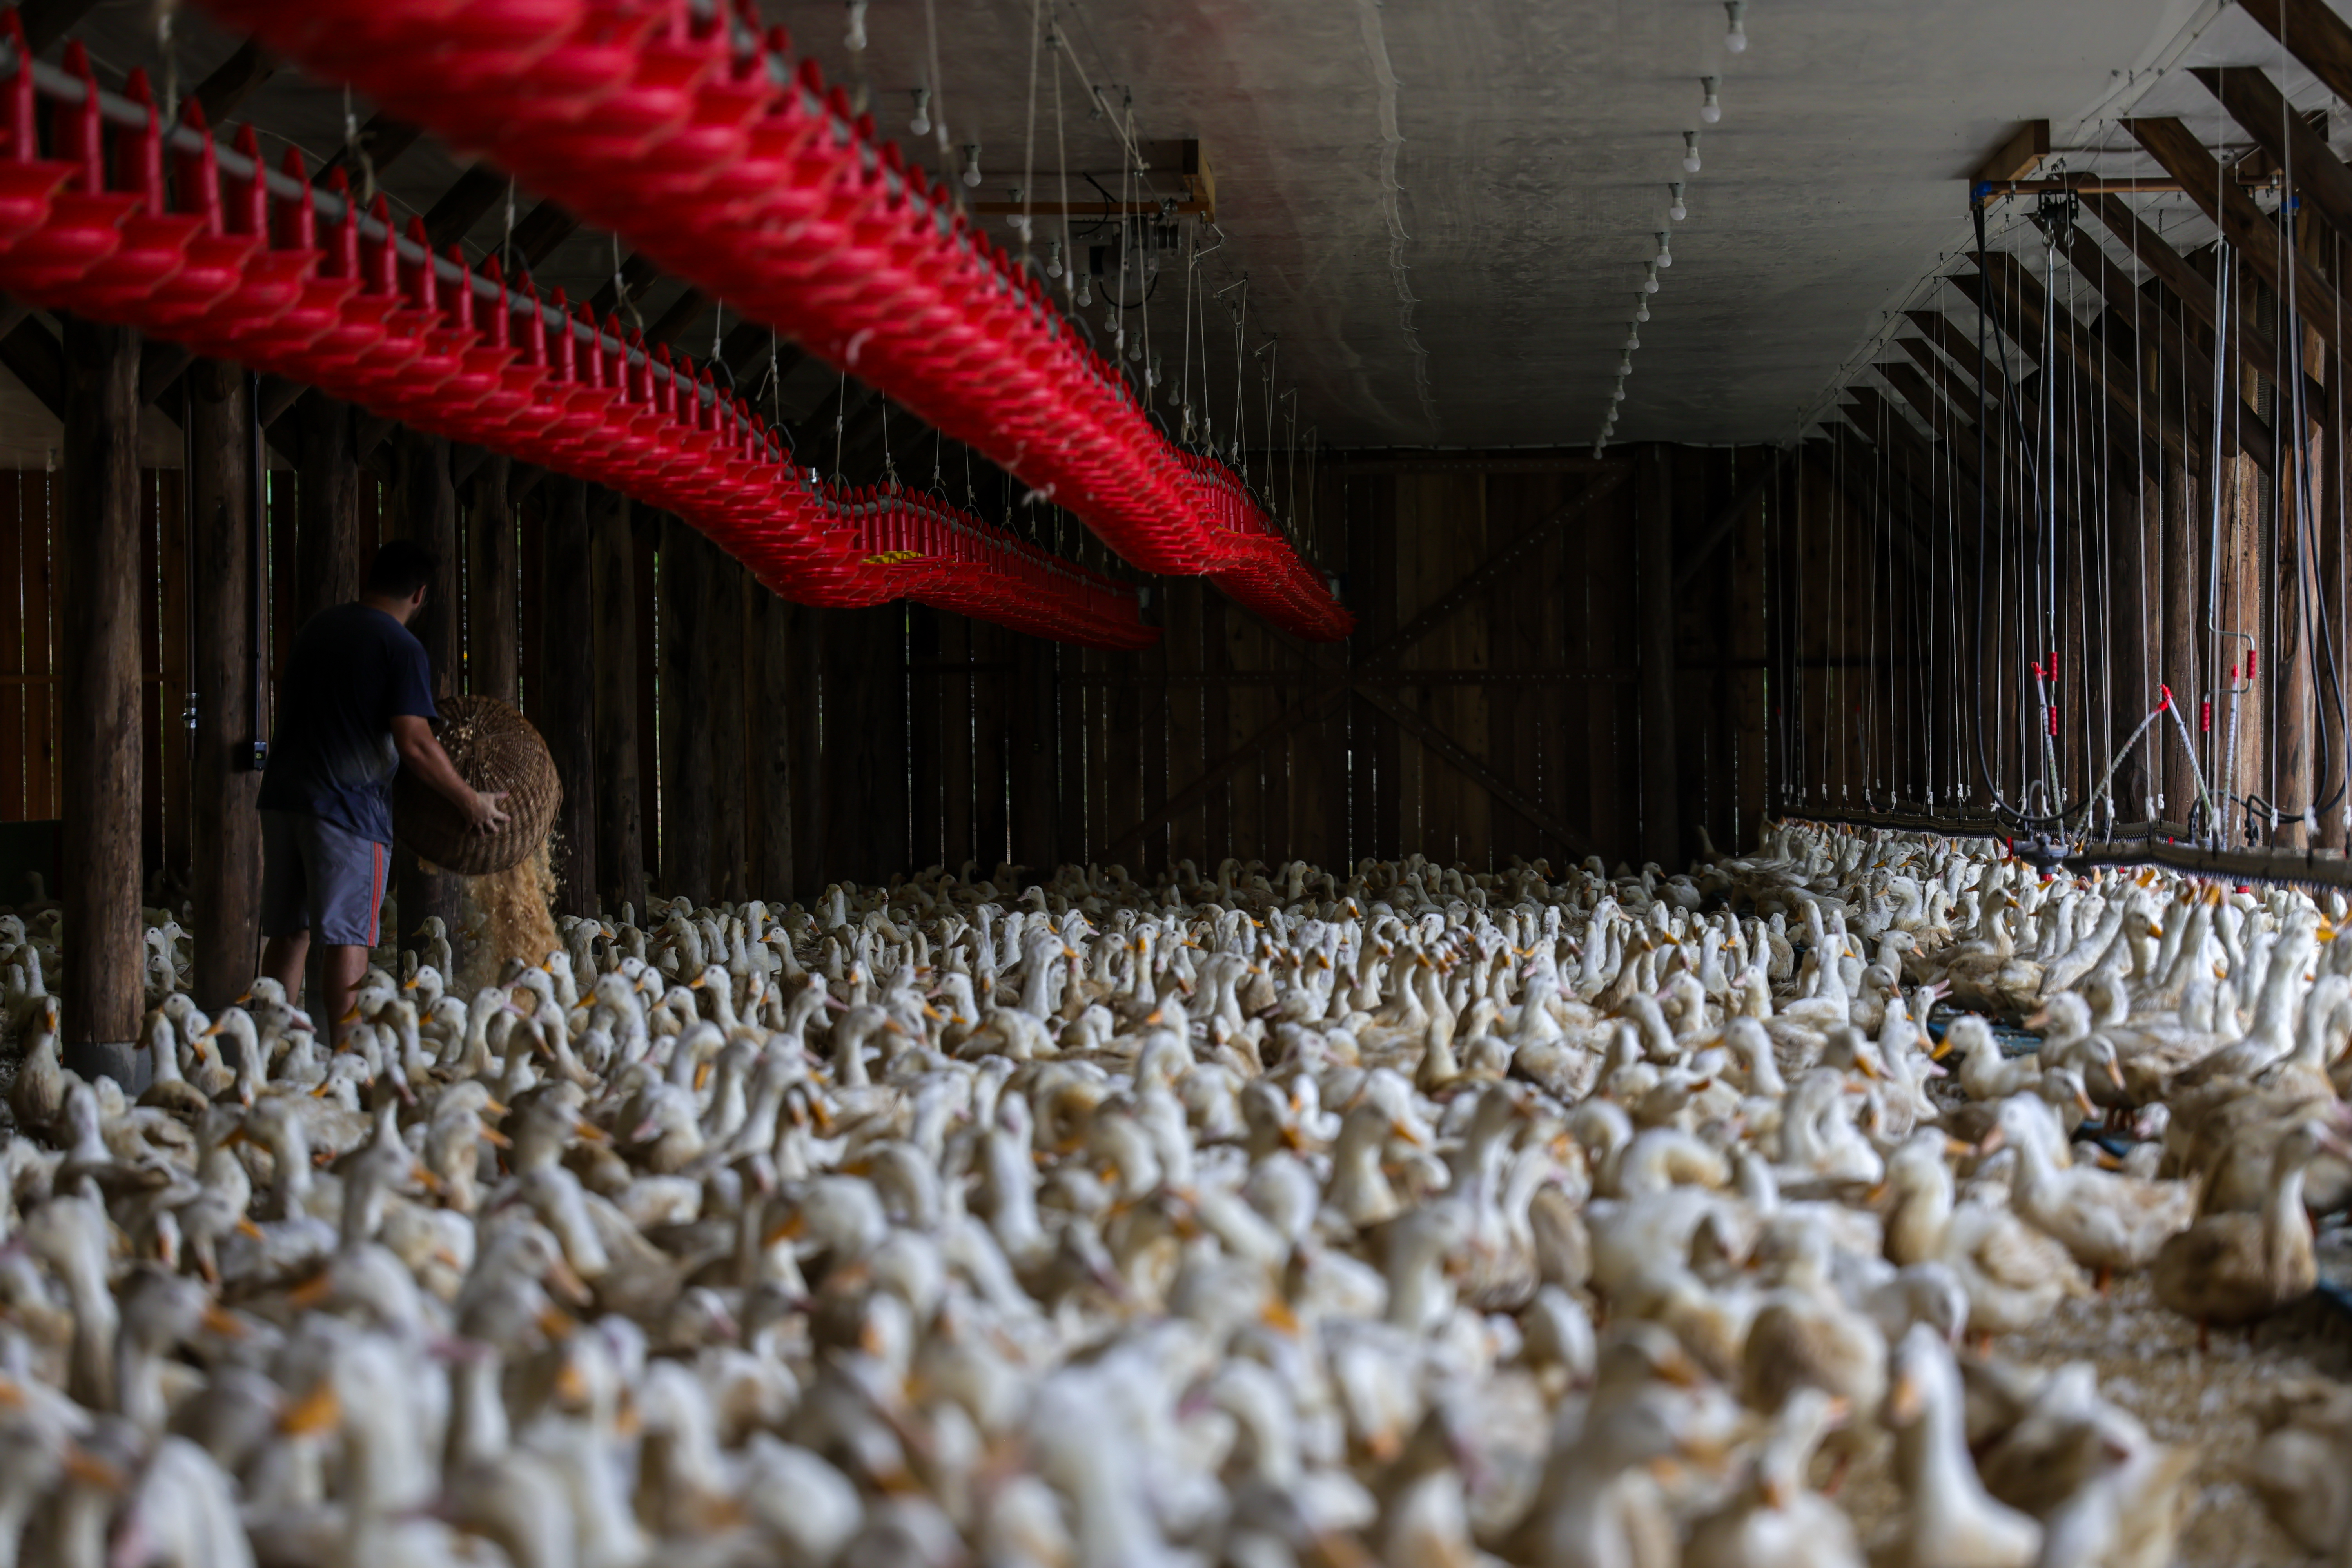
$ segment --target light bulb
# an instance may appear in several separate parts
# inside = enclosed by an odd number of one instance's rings
[[[1698,132],[1686,131],[1684,134],[1685,144],[1685,153],[1682,161],[1682,167],[1688,173],[1696,173],[1700,171],[1702,164],[1698,148]]]
[[[1630,376],[1633,369],[1630,355],[1629,353],[1621,357],[1621,363],[1617,372],[1621,377]]]
[[[918,86],[911,90],[915,111],[909,122],[909,132],[918,136],[929,134],[933,126],[928,110],[930,95],[929,88]]]
[[[1611,395],[1612,404],[1620,403],[1625,398],[1625,389],[1622,381],[1612,388]]]
[[[1639,349],[1641,345],[1638,331],[1629,331],[1629,334],[1624,345],[1625,350],[1629,353]]]
[[[1673,266],[1673,258],[1670,247],[1670,231],[1657,231],[1658,250],[1654,265],[1661,269]]]
[[[982,176],[980,166],[980,144],[969,143],[964,145],[965,165],[961,179],[967,187],[977,187],[982,184]]]
[[[1061,278],[1064,270],[1061,259],[1062,243],[1058,238],[1049,241],[1048,255],[1045,274],[1049,279]]]
[[[1128,348],[1128,357],[1130,363],[1140,363],[1142,359],[1142,348],[1139,335]],[[1122,331],[1121,336],[1123,340],[1125,335]]]
[[[1076,300],[1076,304],[1082,309],[1090,306],[1093,301],[1090,285],[1090,278],[1081,273]]]
[[[1635,322],[1645,322],[1650,320],[1651,314],[1646,302],[1646,293],[1636,293]]]
[[[1668,214],[1671,220],[1678,223],[1685,220],[1688,215],[1685,196],[1685,184],[1683,181],[1671,182],[1669,186],[1671,197]]]
[[[1654,262],[1648,266],[1643,286],[1643,293],[1655,293],[1659,288],[1656,266]]]
[[[1701,79],[1704,93],[1700,117],[1703,121],[1711,124],[1720,121],[1722,111],[1719,100],[1719,77],[1710,75]]]
[[[848,20],[845,46],[853,52],[864,50],[868,45],[865,22],[869,0],[846,0]]]
[[[1748,41],[1744,27],[1744,15],[1746,8],[1746,0],[1725,0],[1728,22],[1725,43],[1727,51],[1736,54],[1745,52]]]

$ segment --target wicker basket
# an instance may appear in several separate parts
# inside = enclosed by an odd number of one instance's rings
[[[478,791],[504,792],[509,826],[491,833],[474,833],[454,803],[403,769],[394,785],[395,832],[401,842],[428,863],[465,876],[483,876],[505,870],[528,858],[545,839],[560,805],[562,788],[551,756],[540,734],[514,707],[493,697],[475,695],[440,699],[438,738],[462,776]]]

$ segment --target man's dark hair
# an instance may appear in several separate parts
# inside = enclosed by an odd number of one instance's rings
[[[364,590],[368,595],[404,600],[433,582],[440,566],[437,555],[412,541],[397,539],[384,542],[379,549],[366,576]]]

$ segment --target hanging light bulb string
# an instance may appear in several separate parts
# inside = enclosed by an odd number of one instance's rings
[[[1181,421],[1180,444],[1190,447],[1194,440],[1195,431],[1190,377],[1192,363],[1197,261],[1195,227],[1188,226],[1186,229],[1186,246],[1184,288],[1184,318],[1180,379],[1179,405]]]
[[[1019,260],[1025,268],[1031,258],[1031,216],[1035,141],[1039,55],[1043,34],[1043,0],[1032,0],[1028,84],[1023,173],[1024,176],[1019,198],[1021,208],[1018,223],[1022,242]]]
[[[1048,266],[1049,279],[1058,271],[1066,300],[1075,293],[1074,275],[1078,268],[1069,224],[1069,192],[1062,77],[1063,51],[1057,47],[1054,53],[1054,105],[1057,183],[1060,204],[1060,253]]]

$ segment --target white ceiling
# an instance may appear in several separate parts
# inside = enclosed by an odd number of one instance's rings
[[[2276,42],[2212,0],[1750,0],[1746,53],[1727,54],[1720,0],[1165,0],[1152,5],[1045,4],[1116,110],[1129,89],[1139,138],[1202,137],[1217,168],[1223,245],[1198,267],[1203,294],[1249,279],[1249,430],[1262,440],[1265,364],[1326,446],[1584,444],[1597,432],[1670,179],[1687,178],[1689,209],[1642,339],[1618,439],[1785,440],[1868,353],[1874,336],[1965,235],[1965,177],[2019,120],[2051,118],[2061,143],[2128,141],[2098,117],[2145,90],[2138,111],[2211,115],[2210,99],[2177,70],[2148,87],[2131,73],[2169,59],[2276,66]],[[956,142],[981,141],[987,198],[1021,181],[1031,114],[1029,17],[1024,0],[929,0],[937,8],[942,111]],[[927,78],[926,0],[872,0],[866,55],[853,63],[837,0],[766,0],[836,79],[865,81],[882,130],[908,141],[906,89]],[[1038,64],[1032,182],[1042,195],[1118,166],[1108,125],[1088,121],[1074,68],[1064,67],[1057,165],[1054,55]],[[319,155],[341,140],[342,96],[286,72],[253,99],[245,114]],[[113,69],[156,59],[152,0],[108,0],[82,32]],[[1235,379],[1230,289],[1192,367],[1195,396],[1229,436]],[[385,179],[397,205],[428,206],[461,165],[429,142],[404,157]],[[550,258],[540,281],[591,291],[612,269],[609,238],[582,234]],[[1181,269],[1164,276],[1149,314],[1171,394],[1184,366]],[[235,42],[184,12],[176,26],[184,88],[227,55]],[[1703,131],[1701,173],[1683,174],[1681,132],[1698,127],[1702,74],[1722,75],[1722,122]],[[832,378],[810,366],[785,385],[785,413],[803,415],[831,392]],[[0,395],[0,445],[31,426]],[[2327,100],[2306,76],[2282,73],[2298,103]],[[475,229],[477,246],[497,243],[502,209]]]

